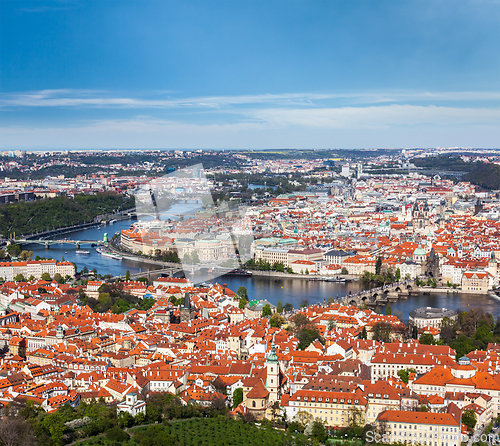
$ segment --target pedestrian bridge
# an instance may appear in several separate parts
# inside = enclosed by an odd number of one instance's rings
[[[374,307],[378,305],[385,305],[389,300],[407,299],[410,295],[412,291],[417,292],[418,290],[413,281],[406,281],[404,282],[399,282],[367,290],[363,290],[355,294],[351,294],[343,297],[342,299],[343,303],[358,306],[365,304],[370,307],[370,306]]]

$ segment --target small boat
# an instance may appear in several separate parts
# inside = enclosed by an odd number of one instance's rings
[[[425,291],[421,294],[426,295],[430,295],[430,292],[426,291]]]
[[[90,254],[90,251],[86,250],[76,250],[76,252],[75,250],[76,254],[83,254],[87,255]]]
[[[68,254],[68,252],[65,252],[65,254]]]

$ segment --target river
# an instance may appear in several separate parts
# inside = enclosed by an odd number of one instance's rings
[[[344,284],[287,278],[282,279],[278,282],[273,278],[268,278],[260,276],[247,277],[231,276],[223,276],[209,281],[213,283],[226,283],[229,288],[236,292],[239,287],[243,286],[247,288],[249,299],[266,299],[275,305],[280,299],[284,305],[287,301],[298,308],[305,298],[311,304],[325,301],[329,297],[342,297],[350,293],[354,294],[364,287],[358,282]],[[76,263],[79,270],[86,266],[90,270],[94,268],[101,274],[124,275],[128,269],[132,273],[150,270],[159,269],[159,266],[125,260],[116,260],[101,256],[96,250],[88,245],[82,245],[81,248],[90,251],[89,255],[76,254],[74,245],[65,245],[61,244],[51,245],[49,249],[45,249],[42,245],[30,244],[22,247],[33,251],[35,256],[54,258],[60,260],[64,259]],[[488,295],[468,295],[440,293],[433,293],[429,295],[422,295],[412,296],[406,300],[391,302],[392,309],[401,311],[406,322],[410,312],[414,309],[427,306],[442,308],[468,310],[472,308],[481,308],[487,313],[491,313],[496,318],[500,316],[500,300]],[[134,221],[126,220],[99,228],[90,228],[62,236],[74,240],[95,240],[102,239],[105,232],[110,239],[116,232],[128,228]],[[382,307],[381,312],[385,311]]]

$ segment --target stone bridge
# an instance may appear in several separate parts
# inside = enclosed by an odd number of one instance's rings
[[[385,305],[388,301],[402,299],[406,299],[410,296],[412,292],[415,293],[419,291],[413,281],[406,281],[404,282],[400,282],[379,287],[368,290],[363,290],[355,294],[350,294],[341,298],[342,303],[357,306],[365,304],[369,307],[375,307],[379,305]]]

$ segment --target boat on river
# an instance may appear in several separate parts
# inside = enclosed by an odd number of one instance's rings
[[[90,251],[86,250],[77,250],[75,251],[77,255],[78,254],[90,255]]]
[[[104,257],[105,257],[117,260],[122,260],[123,258],[121,255],[112,253],[111,252],[101,251],[100,250],[100,254]]]

